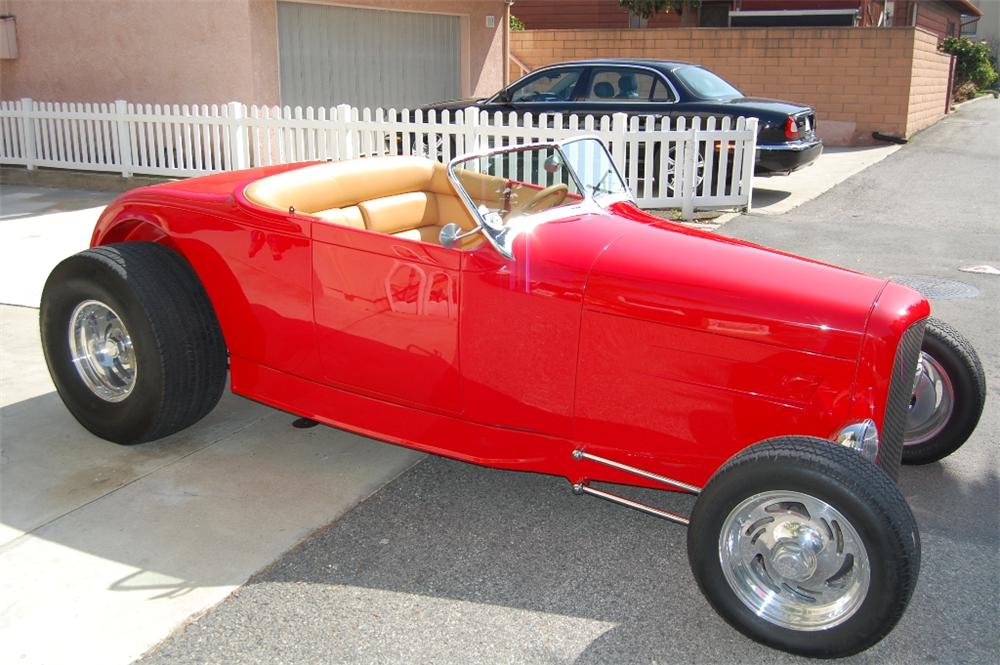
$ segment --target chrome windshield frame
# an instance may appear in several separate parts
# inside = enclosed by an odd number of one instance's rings
[[[479,227],[497,251],[509,259],[513,259],[512,246],[517,230],[508,225],[499,230],[486,223],[478,207],[462,185],[455,172],[459,164],[474,159],[480,159],[507,153],[526,152],[543,148],[552,149],[558,152],[577,189],[583,196],[581,203],[597,201],[592,191],[588,192],[581,182],[578,174],[563,149],[564,145],[585,140],[595,140],[605,153],[616,177],[623,187],[629,201],[636,201],[607,148],[598,136],[586,134],[559,141],[544,141],[486,149],[457,156],[449,161],[446,169],[449,180],[470,212],[477,221]]]

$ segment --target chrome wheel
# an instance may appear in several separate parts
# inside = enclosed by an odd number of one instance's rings
[[[675,161],[675,153],[671,151],[667,154],[668,184],[671,189],[677,190],[677,165]],[[695,174],[693,187],[696,189],[702,184],[704,178],[705,158],[700,152],[696,155]]]
[[[96,300],[87,300],[77,305],[70,316],[68,339],[72,362],[84,384],[98,397],[109,402],[121,402],[131,393],[136,383],[137,370],[135,354],[129,334],[122,320],[110,307]]]
[[[941,364],[933,356],[921,351],[915,375],[913,393],[910,403],[906,430],[904,436],[904,446],[912,446],[921,444],[936,436],[944,429],[951,417],[955,407],[954,388],[950,379]]]
[[[777,626],[800,631],[818,631],[833,627],[847,620],[859,609],[868,592],[871,574],[867,552],[857,531],[838,510],[820,499],[794,491],[770,491],[754,495],[740,503],[724,521],[719,538],[719,554],[722,571],[733,592],[754,614]]]

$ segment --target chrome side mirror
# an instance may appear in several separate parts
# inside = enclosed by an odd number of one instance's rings
[[[443,226],[439,233],[439,242],[443,247],[450,248],[454,247],[456,243],[460,240],[470,236],[480,231],[480,226],[464,233],[462,229],[457,223],[448,223]]]
[[[441,228],[439,235],[439,243],[446,248],[450,248],[454,246],[461,234],[461,227],[455,223],[448,223]]]

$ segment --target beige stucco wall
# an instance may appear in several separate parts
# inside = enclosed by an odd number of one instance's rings
[[[1,0],[0,11],[16,16],[19,58],[0,62],[0,97],[7,99],[29,96],[39,100],[102,101],[124,98],[134,101],[184,103],[241,100],[277,101],[277,74],[274,31],[275,7],[273,2],[245,0]]]
[[[31,98],[58,101],[107,101],[117,99],[158,103],[213,103],[233,100],[259,104],[279,103],[276,0],[0,0],[0,13],[16,15],[19,56],[16,60],[0,60],[0,99]],[[485,96],[503,86],[503,0],[355,0],[348,2],[313,0],[324,4],[454,14],[462,17],[462,93]],[[496,16],[495,28],[486,28],[486,15]]]

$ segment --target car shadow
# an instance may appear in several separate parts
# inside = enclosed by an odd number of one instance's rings
[[[779,202],[791,196],[791,191],[786,191],[762,188],[756,186],[753,188],[752,201],[754,208],[760,208],[769,206]]]

